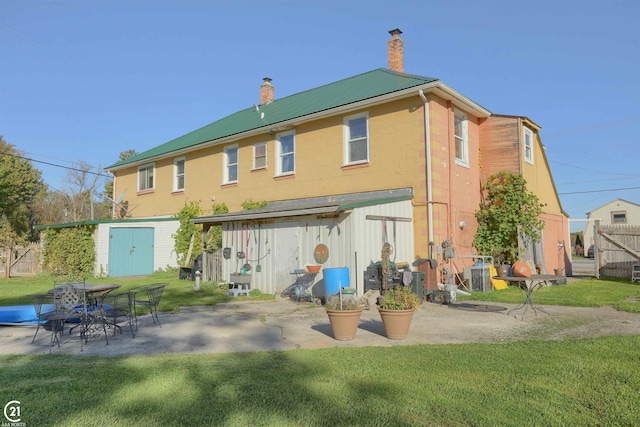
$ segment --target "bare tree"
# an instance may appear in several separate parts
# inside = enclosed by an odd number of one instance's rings
[[[96,211],[98,205],[94,200],[101,195],[99,188],[103,188],[105,177],[101,172],[101,168],[95,168],[83,160],[73,164],[75,168],[68,170],[63,182],[63,187],[60,192],[65,196],[65,212],[66,222],[74,222],[102,217],[101,213]]]
[[[109,215],[116,219],[124,219],[129,215],[128,210],[128,201],[124,200],[124,193],[117,195],[113,194],[114,188],[114,180],[112,179],[106,182],[104,186],[102,208],[103,208],[109,211]],[[122,161],[132,157],[138,154],[136,150],[132,149],[128,149],[120,153],[119,156],[118,161]]]

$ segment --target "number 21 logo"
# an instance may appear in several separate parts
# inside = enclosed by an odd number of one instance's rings
[[[8,402],[4,407],[4,415],[6,419],[10,422],[15,423],[20,422],[21,418],[21,414],[20,401],[14,400]]]

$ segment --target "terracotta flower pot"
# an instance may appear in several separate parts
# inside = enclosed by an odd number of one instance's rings
[[[500,277],[508,277],[509,275],[510,266],[505,264],[501,264],[503,265],[498,266],[497,271],[497,275]]]
[[[378,308],[382,320],[386,337],[390,339],[403,339],[407,336],[415,309],[400,310],[386,309]]]
[[[333,333],[335,339],[344,341],[348,340],[352,340],[355,336],[363,308],[360,308],[355,310],[333,310],[327,309],[326,311],[330,321]]]

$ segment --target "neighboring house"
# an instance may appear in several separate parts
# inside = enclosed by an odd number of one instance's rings
[[[272,80],[266,77],[260,88],[260,104],[249,107],[178,138],[106,168],[114,175],[114,194],[123,194],[131,216],[150,218],[177,213],[187,201],[199,201],[206,211],[213,203],[226,203],[231,213],[197,218],[206,230],[213,225],[223,225],[223,246],[232,249],[222,268],[226,276],[240,268],[244,262],[236,258],[237,252],[247,252],[252,264],[262,266],[252,279],[254,286],[268,293],[278,292],[293,282],[292,270],[314,262],[314,249],[319,242],[328,245],[330,255],[323,268],[349,266],[351,285],[363,291],[362,272],[370,262],[378,262],[384,241],[394,245],[394,260],[411,263],[418,258],[438,258],[440,273],[446,268],[461,275],[463,267],[472,263],[472,242],[477,226],[475,215],[481,200],[481,187],[491,173],[507,169],[523,174],[530,188],[546,204],[544,241],[540,249],[547,271],[564,267],[564,255],[558,249],[569,233],[567,215],[562,211],[538,135],[539,127],[524,117],[492,116],[490,111],[435,78],[404,74],[402,32],[393,29],[388,45],[389,69],[381,68],[276,100]],[[243,200],[268,200],[267,208],[257,211],[241,212]],[[454,248],[456,258],[444,262],[442,254]]]
[[[169,267],[177,268],[177,257],[174,250],[174,241],[173,236],[177,231],[180,224],[178,218],[158,217],[151,219],[106,220],[89,220],[81,222],[51,225],[41,225],[36,227],[46,233],[46,229],[54,229],[74,227],[94,227],[93,237],[96,253],[94,269],[94,273],[97,277],[107,275],[114,277],[126,276],[147,275],[155,271]]]
[[[587,224],[583,232],[583,239],[585,249],[594,244],[594,221],[599,220],[601,225],[619,225],[640,226],[640,204],[635,203],[618,198],[587,213]]]

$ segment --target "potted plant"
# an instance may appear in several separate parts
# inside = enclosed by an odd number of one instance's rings
[[[334,338],[341,341],[352,340],[355,336],[363,308],[359,298],[352,295],[342,296],[343,297],[335,296],[330,297],[325,304],[325,308],[330,321]]]
[[[414,312],[421,305],[421,300],[419,296],[411,290],[411,286],[399,286],[385,292],[384,297],[380,303],[379,311],[383,324],[386,337],[390,339],[403,339],[407,336]]]

